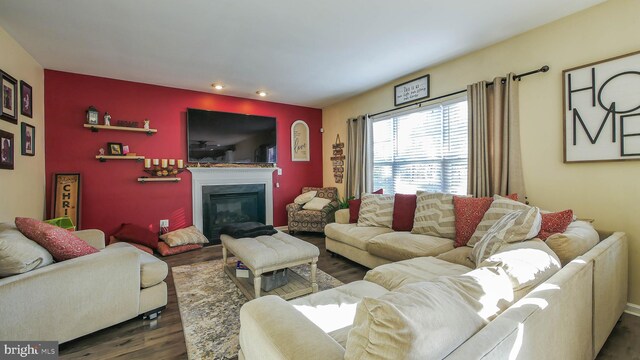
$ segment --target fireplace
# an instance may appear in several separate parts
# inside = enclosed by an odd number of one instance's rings
[[[265,223],[265,184],[246,184],[244,185],[210,185],[202,187],[203,221],[203,232],[209,240],[210,244],[220,244],[219,231],[224,225],[241,222],[254,221]]]
[[[242,167],[191,167],[187,169],[192,173],[192,194],[193,224],[206,235],[211,244],[220,244],[218,232],[223,223],[238,222],[242,220],[264,222],[262,223],[273,225],[273,173],[278,168]]]

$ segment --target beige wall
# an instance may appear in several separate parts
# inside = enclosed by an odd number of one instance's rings
[[[522,147],[525,179],[530,203],[545,209],[556,210],[572,208],[579,217],[596,219],[595,226],[601,229],[626,231],[630,239],[630,302],[640,305],[640,161],[569,164],[563,164],[562,70],[634,51],[640,50],[640,39],[635,32],[640,26],[640,0],[611,0],[605,3],[531,31],[490,47],[407,76],[348,100],[323,109],[324,186],[338,186],[342,197],[344,184],[334,184],[329,156],[337,132],[343,140],[347,138],[345,120],[350,117],[385,110],[393,107],[393,85],[427,73],[431,75],[431,93],[433,97],[465,88],[467,84],[512,72],[521,73],[548,64],[551,68],[550,72],[525,78],[520,84],[520,104]]]
[[[17,125],[0,119],[0,129],[14,134],[15,143],[14,154],[15,165],[14,170],[0,169],[0,221],[12,221],[15,216],[26,216],[40,219],[44,217],[45,201],[45,165],[44,142],[44,76],[43,67],[36,62],[4,29],[0,27],[0,49],[2,49],[0,59],[0,69],[17,79],[19,88],[19,81],[24,80],[33,87],[33,119],[19,114]],[[23,156],[20,151],[21,141],[21,122],[25,122],[36,127],[35,156]]]

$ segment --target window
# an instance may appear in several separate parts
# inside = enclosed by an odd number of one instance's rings
[[[467,194],[467,156],[468,150],[467,127],[467,101],[465,97],[427,107],[416,108],[386,117],[374,118],[372,126],[373,130],[373,175],[374,189],[383,188],[385,193],[414,193],[418,190],[459,194]]]

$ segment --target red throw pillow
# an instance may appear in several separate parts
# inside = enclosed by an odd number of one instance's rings
[[[136,225],[128,223],[123,223],[120,229],[114,235],[119,241],[132,243],[136,243],[154,249],[156,249],[158,245],[158,236],[154,233],[146,228]]]
[[[478,225],[481,221],[485,213],[491,205],[493,198],[489,197],[484,197],[478,198],[453,196],[453,200],[455,216],[455,221],[456,237],[454,246],[457,247],[465,246],[475,231]]]
[[[62,261],[98,252],[99,251],[88,244],[69,231],[43,222],[35,219],[28,218],[16,217],[15,222],[16,226],[21,233],[38,244],[43,247],[51,254],[55,261]]]
[[[395,194],[394,201],[392,225],[392,229],[395,231],[412,231],[417,199],[417,194]]]
[[[182,245],[171,247],[163,241],[159,241],[157,245],[157,250],[162,256],[166,256],[173,255],[185,252],[202,248],[204,246],[201,244],[194,244]]]
[[[541,229],[537,237],[542,240],[546,240],[550,236],[557,233],[562,233],[566,230],[569,225],[573,220],[573,210],[565,210],[564,211],[552,213],[542,214],[542,220]]]
[[[131,243],[118,240],[116,237],[112,236],[111,235],[109,245],[117,243],[125,243],[135,247],[138,249],[143,251],[149,254],[153,255],[153,250],[150,248],[146,246],[135,243]]]
[[[352,200],[349,200],[349,212],[350,214],[349,223],[357,223],[358,220],[360,207],[361,203],[361,199],[356,199]],[[382,188],[372,193],[375,194],[383,194],[383,190]]]

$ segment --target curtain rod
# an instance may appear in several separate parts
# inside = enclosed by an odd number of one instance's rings
[[[464,89],[443,95],[418,102],[398,107],[380,112],[370,115],[370,117],[376,116],[391,112],[412,106],[416,105],[421,106],[421,104],[452,96],[464,93],[468,90]],[[542,72],[546,72],[549,70],[549,66],[545,65],[541,67],[541,68],[520,74],[514,75],[512,80],[519,80],[524,77],[530,75]],[[487,86],[493,85],[493,82],[488,82]]]

